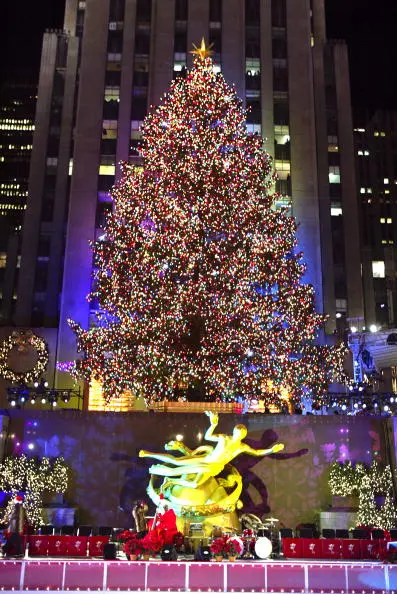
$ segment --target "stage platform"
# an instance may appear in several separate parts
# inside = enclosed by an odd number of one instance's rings
[[[376,562],[333,562],[306,560],[293,561],[277,560],[262,561],[210,562],[177,561],[171,562],[153,560],[129,562],[125,560],[105,561],[101,560],[37,559],[27,559],[20,560],[0,560],[0,591],[70,592],[99,591],[132,592],[253,592],[275,594],[289,593],[294,594],[393,594],[397,592],[397,565],[389,565]]]

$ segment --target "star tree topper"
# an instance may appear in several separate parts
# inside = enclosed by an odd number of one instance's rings
[[[194,50],[190,51],[191,54],[196,55],[202,59],[204,59],[209,57],[214,53],[211,49],[213,46],[213,44],[207,47],[204,38],[202,38],[200,47],[198,47],[194,44],[193,43]]]

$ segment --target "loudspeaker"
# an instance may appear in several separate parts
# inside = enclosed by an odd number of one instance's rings
[[[116,547],[114,543],[108,543],[104,545],[103,552],[103,556],[104,560],[115,560],[116,558]]]
[[[196,551],[194,559],[197,561],[210,561],[212,557],[211,551],[209,546],[201,546]]]
[[[174,546],[166,546],[168,545],[164,546],[161,552],[161,559],[164,561],[176,561],[178,557],[177,552]]]

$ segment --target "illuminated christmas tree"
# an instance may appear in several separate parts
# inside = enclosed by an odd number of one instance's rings
[[[203,43],[196,53],[193,69],[183,78],[176,78],[159,106],[148,115],[143,123],[140,151],[143,167],[124,164],[122,181],[113,191],[114,208],[106,223],[103,239],[94,244],[96,266],[93,291],[89,297],[100,303],[99,325],[87,331],[71,320],[83,359],[76,362],[75,373],[80,377],[100,380],[107,400],[128,390],[142,394],[149,400],[173,397],[178,386],[190,386],[204,400],[259,396],[277,404],[286,397],[296,401],[305,393],[321,399],[330,381],[340,375],[345,348],[318,346],[312,343],[325,317],[314,312],[314,288],[301,282],[305,267],[296,246],[296,221],[284,212],[275,210],[271,187],[274,182],[271,159],[264,151],[261,137],[247,132],[245,111],[233,88],[214,70],[210,52]]]

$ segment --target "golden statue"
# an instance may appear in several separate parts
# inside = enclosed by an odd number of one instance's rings
[[[277,444],[269,449],[255,449],[243,442],[247,434],[247,428],[243,425],[235,425],[232,435],[218,434],[213,433],[219,422],[217,413],[208,412],[204,413],[210,418],[210,426],[203,437],[208,441],[215,442],[216,446],[204,445],[192,450],[181,441],[170,441],[164,446],[167,451],[179,451],[183,456],[177,456],[167,453],[156,453],[143,450],[139,452],[139,457],[150,457],[165,463],[152,465],[149,469],[151,477],[147,492],[157,506],[161,494],[166,498],[178,517],[200,520],[208,526],[215,525],[227,525],[233,528],[238,528],[238,521],[235,510],[242,505],[239,499],[242,489],[242,477],[236,468],[229,463],[242,453],[261,457],[284,450],[284,444]],[[160,487],[155,487],[156,477],[164,477]],[[226,478],[218,477],[225,470]]]

